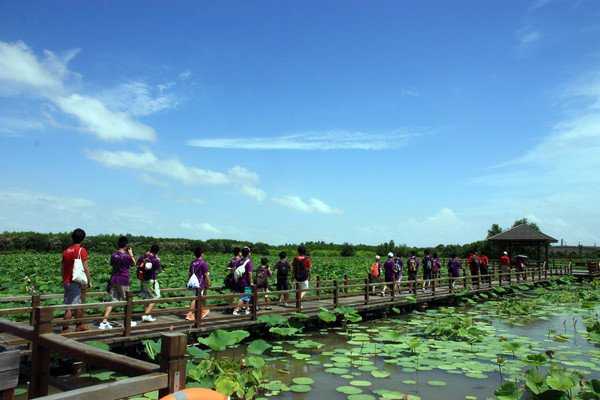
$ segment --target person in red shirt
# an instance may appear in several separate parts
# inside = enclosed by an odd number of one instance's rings
[[[81,245],[86,235],[84,229],[76,228],[71,235],[73,243],[62,253],[62,272],[64,295],[63,303],[68,305],[73,304],[81,304],[81,298],[82,290],[86,290],[78,283],[73,281],[73,272],[74,260],[80,258],[83,263],[88,282],[88,287],[92,285],[88,267],[88,251]],[[71,319],[73,314],[71,309],[65,309],[64,320]],[[77,309],[75,313],[77,318],[83,317],[83,309]],[[76,325],[79,331],[87,329],[83,323],[79,322]],[[63,325],[63,331],[68,331],[68,325]]]
[[[490,286],[491,284],[491,278],[489,274],[489,257],[482,253],[479,257],[481,279],[483,283],[487,282]]]
[[[306,252],[306,248],[301,244],[297,249],[298,255],[294,259],[292,263],[293,272],[295,279],[299,284],[299,287],[302,291],[300,295],[300,300],[304,297],[309,288],[310,271],[312,264],[310,257],[307,256]]]
[[[511,260],[509,256],[507,251],[504,251],[502,256],[501,256],[499,262],[500,260],[501,273],[502,275],[501,280],[509,280],[509,277]]]

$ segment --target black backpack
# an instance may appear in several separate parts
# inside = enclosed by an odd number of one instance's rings
[[[236,284],[233,272],[229,272],[225,277],[223,286],[228,289],[231,290],[235,290],[236,288]]]
[[[306,258],[301,259],[297,258],[295,258],[293,262],[294,270],[295,277],[296,281],[302,282],[308,280],[308,270],[307,270],[305,262]]]
[[[288,276],[289,274],[289,270],[290,266],[288,261],[278,261],[277,265],[276,266],[277,275],[282,276]]]

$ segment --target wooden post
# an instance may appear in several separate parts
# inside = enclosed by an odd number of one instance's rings
[[[254,322],[255,321],[257,320],[258,302],[258,290],[256,284],[252,285],[252,303],[251,318]]]
[[[339,291],[338,284],[337,280],[334,280],[333,283],[334,288],[333,289],[333,303],[334,307],[337,307],[338,305],[339,295]]]
[[[320,300],[321,296],[321,289],[320,291],[321,283],[320,276],[317,276],[316,281],[316,294],[318,299]]]
[[[197,289],[196,292],[196,296],[194,314],[195,318],[194,319],[194,326],[195,328],[199,328],[201,324],[202,315],[203,311],[203,306],[204,296],[202,296],[202,289]]]
[[[126,300],[127,304],[125,306],[124,319],[124,323],[123,336],[128,337],[131,333],[131,327],[133,308],[133,293],[127,290],[126,295]]]
[[[297,312],[301,312],[302,307],[301,302],[301,294],[300,283],[298,282],[296,282],[296,296],[295,300],[296,304],[296,310]]]
[[[546,281],[548,278],[548,267],[546,264],[546,267],[544,269],[544,277]]]
[[[35,308],[39,307],[41,303],[40,301],[40,297],[39,293],[35,292],[31,297],[31,307],[30,320],[30,324],[33,326],[35,322],[35,317],[34,312]]]
[[[50,364],[50,353],[49,349],[42,346],[39,337],[44,334],[53,332],[51,323],[53,316],[53,312],[51,308],[45,308],[37,306],[34,310],[34,333],[32,343],[31,361],[32,365],[30,386],[28,392],[28,398],[31,399],[37,397],[46,396],[48,393],[49,370]]]
[[[366,306],[369,302],[369,282],[367,278],[365,278],[364,283],[364,303]]]
[[[345,294],[349,293],[348,292],[349,279],[347,274],[344,274],[344,286],[343,293]]]
[[[186,361],[185,357],[187,344],[187,335],[180,333],[166,333],[161,336],[161,346],[160,363],[161,371],[168,374],[168,387],[159,390],[159,398],[178,391],[185,388],[186,370]]]

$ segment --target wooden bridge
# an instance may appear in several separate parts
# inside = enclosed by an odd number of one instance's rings
[[[237,316],[227,313],[238,300],[240,295],[233,293],[190,296],[185,288],[162,289],[163,298],[155,300],[137,300],[129,292],[124,302],[92,302],[79,305],[43,305],[45,301],[62,298],[62,295],[17,296],[0,299],[0,302],[29,302],[22,307],[0,309],[0,317],[27,319],[26,323],[0,318],[0,346],[18,351],[25,357],[30,357],[32,365],[29,398],[42,398],[49,400],[84,398],[108,400],[121,398],[160,389],[161,395],[175,391],[185,384],[185,357],[188,335],[197,336],[218,329],[251,327],[260,325],[259,316],[271,314],[287,315],[299,312],[314,318],[321,308],[331,309],[341,306],[353,307],[360,312],[434,302],[452,298],[459,294],[485,292],[500,286],[516,284],[545,282],[552,276],[569,275],[573,274],[572,263],[549,266],[544,263],[519,272],[502,273],[495,265],[488,275],[471,276],[468,272],[459,278],[441,277],[432,280],[430,289],[422,290],[423,280],[403,281],[400,286],[383,282],[369,283],[368,279],[351,279],[345,275],[341,281],[316,279],[309,289],[301,289],[299,285],[288,291],[273,291],[268,294],[274,299],[285,293],[294,302],[288,306],[280,306],[275,300],[268,311],[263,294],[253,288],[249,314]],[[137,377],[48,396],[49,365],[51,352],[100,367],[123,372]],[[152,364],[86,345],[85,341],[98,340],[108,343],[132,342],[162,336],[161,365]],[[113,329],[101,330],[91,324],[102,320],[102,312],[107,305],[123,310],[112,314]],[[158,305],[152,313],[157,317],[155,322],[145,322],[132,326],[131,322],[141,318],[145,306],[150,303]],[[84,310],[84,317],[65,320],[61,316],[66,308]],[[192,300],[196,300],[195,321],[191,322],[184,319]],[[78,323],[90,324],[89,330],[63,332],[64,328],[74,327]],[[105,294],[100,292],[87,293],[88,299]],[[205,319],[200,318],[206,308],[211,311]],[[385,287],[387,292],[385,296],[380,295]]]

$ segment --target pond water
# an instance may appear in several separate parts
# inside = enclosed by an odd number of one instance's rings
[[[267,385],[267,391],[261,396],[279,399],[338,399],[363,400],[380,398],[391,399],[403,397],[429,399],[493,399],[495,390],[503,380],[522,380],[524,368],[533,368],[524,362],[528,355],[544,353],[552,363],[576,370],[590,379],[600,377],[600,350],[586,339],[587,334],[582,319],[596,313],[595,299],[583,301],[573,288],[569,288],[539,289],[511,295],[512,300],[492,300],[450,308],[438,308],[406,315],[327,329],[281,341],[272,342],[275,346],[263,355],[267,362],[267,376],[274,385]],[[321,348],[305,349],[303,343],[311,344],[309,340],[320,343]],[[295,379],[306,376],[310,380]]]

